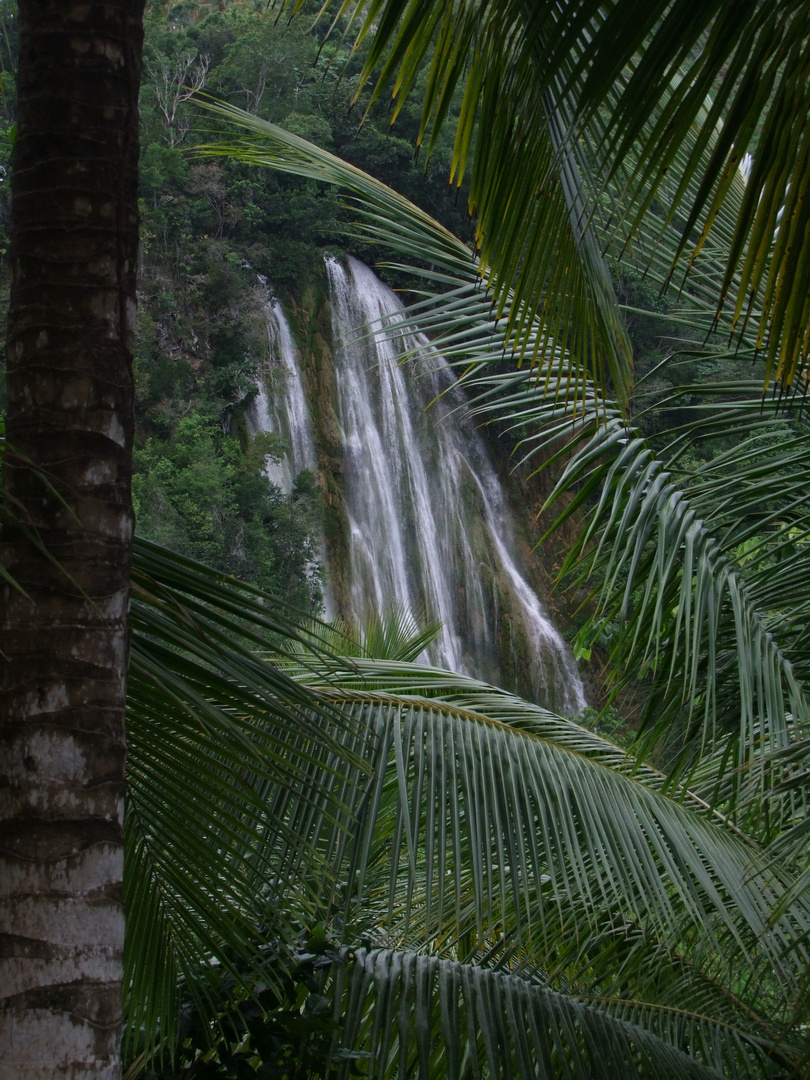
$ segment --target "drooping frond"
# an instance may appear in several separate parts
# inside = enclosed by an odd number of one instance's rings
[[[704,716],[695,736],[704,748],[714,744],[724,725],[735,725],[743,757],[733,756],[735,766],[756,751],[755,729],[786,739],[786,714],[805,720],[810,710],[790,656],[803,657],[790,648],[793,626],[785,636],[766,612],[779,610],[778,573],[757,582],[729,557],[744,539],[714,527],[709,507],[718,508],[721,484],[734,502],[726,510],[739,515],[747,490],[757,504],[759,518],[779,522],[779,512],[757,480],[758,468],[736,451],[734,468],[722,475],[718,461],[714,484],[684,490],[646,442],[615,423],[605,426],[570,463],[560,483],[560,490],[580,486],[592,493],[597,479],[600,494],[589,514],[589,521],[568,557],[566,569],[575,567],[583,580],[593,573],[601,584],[603,598],[600,616],[619,625],[614,647],[627,675],[653,677],[663,696],[656,699],[659,715],[666,702],[701,710]],[[781,495],[785,493],[784,477],[779,471],[779,452],[765,462]],[[759,401],[749,403],[748,425],[762,416]],[[742,515],[747,530],[754,526],[749,515]]]
[[[181,973],[205,1003],[205,966],[214,955],[238,968],[261,937],[285,932],[285,918],[317,920],[342,911],[343,934],[427,953],[395,964],[420,966],[424,996],[414,1005],[411,983],[389,985],[373,959],[375,1009],[395,1006],[404,1026],[385,1031],[402,1037],[416,1023],[421,1067],[453,1070],[417,1016],[464,1016],[456,1060],[479,1053],[482,1071],[509,1066],[524,1074],[538,1049],[517,1034],[511,1021],[492,1042],[498,1021],[483,1005],[507,1004],[526,1031],[570,1032],[551,1059],[551,1076],[564,1076],[611,1044],[614,1074],[654,1075],[653,1062],[672,1061],[688,1077],[735,1062],[738,1076],[755,1076],[775,1033],[772,1017],[790,1018],[806,966],[810,909],[791,881],[752,841],[688,793],[664,793],[661,776],[590,731],[475,680],[410,664],[307,654],[292,668],[288,651],[262,633],[297,634],[256,591],[141,543],[136,567],[130,805],[127,824],[132,1022],[173,1042],[171,977]],[[364,960],[355,970],[366,988],[336,1007],[347,1015],[343,1044],[381,1054],[380,1027],[364,1005],[369,968]],[[285,671],[238,643],[240,635],[254,646],[286,653]],[[447,992],[450,971],[465,994],[454,1014]],[[757,1013],[763,984],[772,998],[768,1020]],[[791,1041],[782,1036],[777,1061],[792,1060]]]
[[[445,1077],[514,1075],[524,1080],[581,1080],[585,1075],[603,1080],[626,1080],[627,1076],[680,1078],[757,1077],[768,1063],[766,1050],[746,1033],[699,1015],[605,1001],[592,1003],[515,974],[407,952],[359,949],[347,957],[346,969],[336,972],[335,1012],[345,1011],[344,1041],[370,1054],[370,1076],[417,1075],[423,1080]]]
[[[785,400],[760,401],[755,383],[705,389],[688,428],[675,435],[663,460],[575,366],[561,347],[545,347],[534,370],[508,370],[503,358],[533,357],[542,332],[539,319],[522,315],[523,337],[515,342],[505,320],[498,321],[488,292],[478,284],[477,264],[466,248],[398,194],[330,155],[278,129],[227,110],[265,141],[232,150],[249,161],[313,175],[340,185],[356,197],[361,234],[397,248],[403,257],[434,268],[417,271],[438,290],[409,308],[408,323],[416,323],[459,370],[462,382],[472,394],[475,415],[521,431],[520,453],[526,461],[571,457],[559,489],[572,492],[564,517],[588,511],[589,520],[568,562],[601,593],[599,614],[590,622],[594,636],[608,623],[621,628],[612,638],[612,659],[624,678],[655,678],[656,725],[650,729],[651,745],[684,704],[691,716],[682,763],[690,768],[720,735],[732,738],[724,764],[742,768],[771,749],[754,732],[768,733],[784,743],[794,722],[807,714],[802,664],[805,620],[799,607],[805,555],[802,506],[807,507],[801,440],[764,461],[753,446],[748,456],[735,452],[736,464],[722,461],[698,483],[691,479],[687,491],[672,470],[688,440],[738,428],[766,435],[784,429]],[[775,505],[762,486],[769,468],[788,517],[776,535],[794,546],[790,564],[779,554],[782,572],[773,571]],[[713,317],[710,275],[702,270],[689,301],[689,321],[698,313],[708,327]],[[770,539],[759,547],[760,576],[753,575],[753,553],[742,576],[734,552],[762,527]],[[735,513],[746,523],[743,531],[728,532]],[[788,466],[792,475],[790,493],[781,480]],[[779,618],[789,598],[791,619]],[[754,785],[764,791],[761,769]],[[664,232],[671,251],[674,233]]]
[[[198,973],[210,962],[249,966],[256,956],[256,941],[314,903],[304,884],[328,876],[328,865],[316,846],[300,839],[283,816],[274,817],[268,806],[268,791],[289,790],[305,775],[307,782],[296,795],[301,804],[346,828],[346,807],[334,790],[346,775],[363,776],[350,717],[344,719],[312,693],[256,654],[258,648],[281,652],[281,644],[297,634],[294,617],[259,591],[143,540],[136,539],[133,564],[132,643],[127,706],[128,751],[125,832],[125,890],[127,906],[126,973],[130,1038],[142,1038],[148,1050],[159,1034],[172,1044],[178,1008],[178,980],[183,976],[193,995],[205,996],[207,986]],[[274,838],[283,838],[287,870],[302,881],[298,902],[273,908],[268,888],[278,875]],[[274,925],[266,926],[268,909],[277,916]]]
[[[705,1039],[723,1047],[712,1067],[756,1076],[796,1066],[802,1052],[759,1015],[759,996],[767,982],[768,1014],[796,1021],[806,1004],[807,894],[799,862],[759,848],[758,838],[769,839],[768,811],[799,836],[806,816],[803,798],[782,791],[773,753],[796,746],[796,725],[806,710],[802,680],[795,672],[805,634],[800,593],[804,530],[799,520],[801,440],[786,446],[775,472],[790,483],[775,482],[757,507],[757,485],[766,472],[754,441],[741,454],[737,473],[680,478],[677,463],[684,444],[734,422],[754,440],[788,420],[735,386],[726,410],[705,399],[665,454],[649,446],[558,347],[546,348],[534,372],[507,370],[503,357],[530,347],[542,328],[527,311],[523,343],[510,339],[507,321],[498,322],[470,252],[387,188],[283,133],[269,133],[270,147],[250,146],[246,158],[338,182],[364,200],[360,228],[420,262],[422,277],[445,291],[426,297],[409,312],[461,370],[479,416],[521,427],[525,454],[576,452],[565,477],[575,508],[592,513],[581,561],[602,593],[602,614],[626,611],[621,660],[659,680],[662,719],[673,718],[691,686],[699,723],[687,728],[681,760],[694,769],[696,794],[623,756],[618,749],[556,717],[533,715],[489,690],[441,673],[394,671],[359,660],[353,673],[337,668],[325,697],[373,731],[375,777],[353,808],[360,824],[351,843],[336,831],[316,833],[345,871],[331,903],[345,903],[346,924],[393,945],[417,945],[455,959],[514,965],[550,980],[573,980],[580,997],[672,1033],[705,1026]],[[731,1065],[731,1045],[755,1047],[746,1064]],[[768,563],[778,555],[792,570],[784,585]],[[711,802],[737,813],[737,823],[711,813]],[[791,600],[800,617],[785,619],[778,606]],[[684,305],[707,312],[698,289]],[[735,501],[747,510],[735,528]],[[600,498],[604,483],[619,499]],[[744,1032],[723,1043],[718,1032]],[[649,630],[657,618],[665,640]],[[786,978],[771,980],[774,962]],[[702,1037],[682,1035],[693,1049]]]
[[[351,840],[331,832],[337,879],[345,883],[330,902],[343,904],[343,932],[387,945],[515,973],[635,1024],[698,1056],[715,1040],[713,1068],[727,1055],[747,1058],[738,1075],[755,1075],[774,1031],[757,1003],[765,982],[776,1014],[788,1015],[801,992],[810,912],[806,898],[793,894],[779,921],[772,916],[792,885],[751,840],[688,793],[662,793],[662,777],[592,733],[503,692],[450,673],[361,658],[352,674],[338,676],[345,689],[326,688],[315,672],[309,673],[332,703],[367,724],[375,777],[358,795],[353,810],[357,823]],[[772,981],[772,963],[788,964],[782,978]]]
[[[470,193],[484,258],[500,276],[499,296],[509,287],[535,311],[544,287],[576,308],[585,297],[578,284],[564,286],[577,264],[605,313],[611,308],[598,283],[605,280],[593,255],[607,242],[622,246],[648,224],[651,208],[677,227],[679,239],[667,270],[698,265],[720,229],[725,249],[712,307],[717,315],[727,312],[733,329],[754,326],[757,347],[765,358],[763,381],[803,385],[806,379],[810,314],[810,258],[807,253],[810,92],[807,77],[810,13],[807,0],[777,3],[664,0],[569,0],[556,4],[534,4],[519,0],[433,2],[422,0],[381,0],[367,5],[345,0],[340,6],[368,46],[363,76],[374,81],[372,99],[391,91],[395,116],[423,64],[429,65],[420,138],[431,132],[430,146],[449,115],[453,96],[461,94],[453,164],[454,177],[470,172]],[[729,222],[727,209],[746,153],[752,156],[747,185]]]

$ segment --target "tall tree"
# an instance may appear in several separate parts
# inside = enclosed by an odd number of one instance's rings
[[[130,492],[133,401],[131,362],[138,235],[137,185],[138,107],[144,0],[20,0],[19,112],[12,190],[11,264],[13,277],[8,332],[8,441],[30,466],[5,467],[5,486],[24,527],[3,536],[3,563],[14,583],[2,583],[0,714],[2,718],[2,994],[0,1036],[6,1076],[115,1076],[119,1066],[123,930],[121,831],[124,783],[124,704],[129,647],[127,619],[133,517]]]

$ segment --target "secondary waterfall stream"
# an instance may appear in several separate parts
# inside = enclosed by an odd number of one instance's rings
[[[519,690],[548,707],[574,714],[586,705],[582,685],[570,652],[551,622],[520,564],[514,529],[505,496],[483,440],[458,406],[464,403],[449,365],[425,338],[404,332],[400,300],[365,265],[349,257],[345,265],[329,257],[326,264],[331,304],[336,410],[342,446],[341,476],[349,566],[339,568],[346,581],[342,614],[361,622],[369,614],[395,606],[417,615],[424,612],[442,621],[442,633],[425,657],[427,662]],[[253,423],[257,429],[278,431],[290,446],[286,459],[269,467],[269,477],[289,492],[294,475],[302,468],[316,469],[316,439],[292,331],[279,303],[265,304],[273,373],[271,392],[262,384],[254,404]],[[401,363],[404,353],[414,354],[406,364]]]
[[[266,471],[269,479],[288,493],[292,490],[295,475],[303,469],[317,470],[315,442],[306,395],[298,365],[297,352],[290,327],[280,303],[267,299],[265,279],[260,279],[261,301],[265,311],[269,350],[273,370],[272,395],[268,391],[267,381],[260,380],[253,410],[253,423],[255,430],[275,432],[283,437],[290,450],[280,461],[268,460]]]

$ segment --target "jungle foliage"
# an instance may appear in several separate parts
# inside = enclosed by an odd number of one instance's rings
[[[796,223],[770,214],[776,189],[800,218],[804,178],[800,145],[774,158],[771,140],[795,121],[783,95],[807,38],[807,5],[751,6],[745,19],[720,3],[709,14],[687,5],[660,6],[626,74],[586,44],[594,37],[605,46],[633,4],[565,10],[560,37],[578,46],[554,84],[541,67],[564,48],[538,25],[557,16],[517,4],[434,6],[382,1],[354,12],[373,45],[366,75],[379,63],[401,101],[421,60],[429,61],[433,96],[425,104],[423,132],[451,88],[465,85],[453,168],[473,171],[470,205],[478,211],[479,261],[452,235],[389,189],[331,155],[243,114],[229,113],[250,137],[225,151],[243,160],[339,185],[352,195],[362,237],[399,249],[399,271],[421,267],[428,286],[410,315],[458,365],[478,417],[514,430],[525,462],[562,462],[559,521],[580,519],[579,533],[564,567],[577,587],[592,590],[594,603],[579,639],[582,652],[601,639],[617,684],[644,687],[645,704],[631,759],[659,767],[663,792],[696,799],[766,857],[771,874],[788,873],[790,901],[807,904],[807,605],[808,556],[807,425],[803,396],[802,322],[785,324],[804,304],[802,252],[784,245]],[[544,1075],[687,1075],[705,1065],[716,1075],[806,1075],[806,988],[803,983],[770,1051],[755,1063],[726,1028],[713,1059],[695,1030],[667,1028],[666,1042],[689,1058],[645,1059],[638,1031],[614,1058],[595,1029],[575,1028],[568,1042],[547,1019],[538,1031],[496,992],[476,1014],[489,1068]],[[410,1019],[442,998],[443,961],[425,955],[384,961],[362,955],[366,976],[399,1013],[399,1071],[409,1067]],[[625,942],[627,967],[613,954],[614,992],[597,977],[592,998],[568,967],[565,992],[617,1018],[615,993],[642,1028],[673,1005],[658,995],[675,968],[656,966],[655,986],[638,981],[635,931],[610,924],[609,940]],[[693,965],[691,930],[661,931],[669,960],[689,955],[690,974],[679,985],[681,1017],[699,1001],[704,1019],[714,1008],[698,988],[702,977],[752,1006],[770,978],[753,974],[748,949],[736,979],[731,952],[710,946]],[[637,335],[661,326],[658,362],[648,353],[632,386],[628,329],[619,304],[623,288]],[[615,854],[590,861],[579,886],[589,897],[603,865],[637,867],[655,830],[644,826],[644,839],[625,862]],[[414,1037],[422,1073],[455,1066],[435,1057],[428,1011]],[[554,954],[546,942],[508,955],[519,971],[538,963],[547,978]],[[604,69],[610,72],[606,101],[619,100],[615,122],[587,102]],[[468,140],[469,125],[497,101],[506,107],[484,139]],[[628,198],[626,216],[586,212],[594,190],[605,200]],[[772,98],[747,97],[754,62],[768,69]],[[431,851],[431,808],[410,823]],[[375,1026],[368,1038],[393,1068],[394,1049]],[[808,935],[797,928],[787,936],[783,957],[803,951]],[[779,68],[784,43],[801,28],[789,65]],[[662,78],[653,61],[663,51],[678,68]],[[666,38],[677,8],[685,13],[676,44]],[[742,148],[755,151],[748,178],[738,169]],[[406,755],[397,753],[400,790],[407,788]],[[661,90],[656,99],[633,96],[638,83]],[[548,121],[531,134],[519,112]],[[603,835],[623,834],[609,797],[611,823]],[[680,257],[689,265],[685,282],[672,283]],[[513,868],[523,844],[497,856]],[[703,963],[730,963],[722,980]],[[650,147],[667,146],[660,173]],[[499,968],[495,947],[477,962]],[[423,852],[402,822],[409,852]],[[586,148],[604,174],[585,168]],[[581,89],[582,113],[566,108]],[[717,108],[706,94],[717,78]],[[793,1061],[780,1057],[796,1038]],[[443,1013],[442,1035],[455,1045]],[[410,1000],[400,979],[414,979]],[[500,757],[496,775],[512,775]],[[622,148],[619,166],[608,155]]]
[[[352,195],[352,241],[397,252],[395,273],[421,274],[426,293],[410,313],[458,366],[482,422],[496,423],[528,465],[559,463],[558,516],[579,526],[564,572],[590,599],[578,646],[603,648],[618,688],[633,681],[643,700],[640,726],[629,747],[605,738],[613,714],[582,725],[462,676],[415,666],[387,651],[396,635],[354,632],[345,651],[333,632],[299,624],[270,594],[141,540],[134,571],[127,871],[130,1075],[452,1077],[807,1077],[810,920],[808,837],[809,434],[801,380],[802,253],[785,252],[777,207],[787,198],[802,223],[801,142],[776,137],[806,88],[793,76],[807,49],[807,3],[593,3],[550,5],[376,1],[358,8],[367,40],[338,81],[335,64],[320,72],[348,102],[367,75],[399,76],[396,119],[430,142],[431,118],[460,120],[449,166],[471,176],[477,255],[451,214],[441,223],[383,182],[392,178],[371,110],[368,149],[357,148],[321,99],[296,65],[314,42],[270,46],[271,23],[250,5],[153,7],[144,117],[145,215],[155,269],[145,268],[142,440],[144,518],[171,522],[181,545],[209,541],[182,494],[209,484],[237,523],[268,446],[249,442],[241,422],[258,362],[243,298],[257,269],[306,276],[317,263],[304,252],[347,236],[335,186]],[[198,134],[190,103],[168,93],[181,66],[184,80],[238,99],[249,111],[228,114],[250,137],[227,156],[185,160],[179,147],[214,137],[223,112]],[[298,79],[290,92],[262,60],[276,47]],[[221,565],[233,533],[225,527],[196,553]],[[739,148],[762,149],[746,185],[733,158]],[[627,195],[626,233],[600,212]],[[684,252],[691,271],[684,288],[672,288],[672,266]],[[433,160],[440,163],[447,125],[437,124]]]
[[[345,245],[347,216],[332,191],[310,181],[247,168],[236,161],[195,159],[192,149],[210,138],[217,123],[197,109],[191,91],[210,93],[329,148],[387,183],[393,183],[460,232],[465,231],[465,209],[447,196],[450,141],[425,171],[415,162],[413,143],[419,120],[416,108],[392,136],[381,108],[361,126],[362,107],[353,107],[361,61],[348,48],[308,33],[300,21],[288,26],[275,11],[234,4],[209,12],[204,5],[152,3],[147,10],[141,134],[142,265],[136,359],[138,417],[134,493],[140,534],[295,600],[302,609],[320,610],[321,585],[314,540],[321,508],[313,477],[300,477],[292,494],[285,494],[262,477],[265,454],[284,453],[281,444],[260,447],[246,420],[258,377],[269,356],[264,305],[274,297],[323,287],[322,247]]]
[[[321,609],[322,585],[314,539],[321,511],[320,496],[311,476],[300,476],[293,492],[285,493],[264,478],[265,459],[285,453],[283,445],[267,436],[253,437],[246,417],[256,393],[257,377],[270,358],[264,307],[272,298],[323,286],[322,248],[343,249],[347,217],[333,192],[309,181],[262,172],[228,161],[201,161],[189,153],[219,126],[196,108],[191,91],[207,91],[331,148],[388,183],[392,182],[462,233],[466,230],[464,205],[447,196],[450,141],[425,173],[412,150],[419,114],[415,108],[396,136],[390,136],[383,108],[361,127],[362,107],[352,107],[361,62],[350,59],[349,46],[333,46],[298,23],[289,26],[272,11],[235,3],[213,10],[197,3],[147,4],[144,76],[141,97],[141,258],[135,360],[137,398],[134,499],[140,533],[217,568],[275,591],[313,613]],[[0,165],[10,170],[14,128],[14,63],[16,35],[12,4],[3,10]],[[0,299],[8,293],[7,236],[9,197],[7,182],[0,190]]]

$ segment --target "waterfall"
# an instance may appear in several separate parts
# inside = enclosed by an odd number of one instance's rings
[[[428,654],[427,661],[504,685],[514,684],[537,701],[562,711],[579,712],[585,705],[583,687],[568,648],[558,634],[520,566],[509,509],[483,439],[457,407],[463,402],[450,367],[425,338],[407,333],[402,326],[402,304],[365,265],[349,257],[347,267],[329,257],[327,264],[332,312],[338,416],[343,440],[342,482],[349,528],[349,604],[356,620],[394,604],[415,613],[426,611],[443,622],[443,632]],[[416,354],[405,367],[399,363],[406,352]]]
[[[574,713],[586,705],[583,688],[572,658],[529,582],[519,556],[510,510],[483,440],[463,411],[463,399],[449,365],[424,337],[405,331],[399,299],[365,266],[353,258],[342,264],[327,258],[334,354],[335,405],[340,459],[332,482],[342,493],[346,565],[329,565],[330,550],[322,536],[319,546],[328,577],[344,582],[340,605],[327,589],[327,618],[339,613],[359,622],[394,605],[418,617],[423,612],[442,621],[442,634],[423,658],[428,662],[514,689],[553,709]],[[282,305],[269,299],[263,281],[258,295],[264,308],[270,358],[249,417],[253,431],[275,431],[288,448],[279,461],[268,455],[266,475],[288,494],[300,469],[317,470],[316,436],[298,349]],[[405,352],[415,356],[406,365],[401,362]]]
[[[264,473],[268,480],[288,495],[292,493],[296,475],[305,468],[317,474],[317,455],[309,407],[300,369],[299,355],[288,320],[280,303],[269,298],[264,277],[259,275],[258,299],[264,311],[269,359],[261,378],[257,382],[257,393],[247,418],[253,434],[270,431],[282,437],[285,451],[279,458],[267,454]],[[325,618],[334,618],[335,611],[327,572],[322,583]],[[319,565],[327,570],[328,562],[325,540],[322,531],[316,540]]]
[[[257,393],[249,419],[254,432],[261,431],[272,432],[281,436],[288,449],[279,461],[268,455],[265,472],[268,478],[288,494],[292,491],[295,475],[305,468],[316,472],[317,464],[313,428],[299,366],[297,351],[289,323],[279,302],[270,300],[267,294],[265,278],[260,277],[259,298],[265,313],[270,361],[262,379],[257,383]]]

